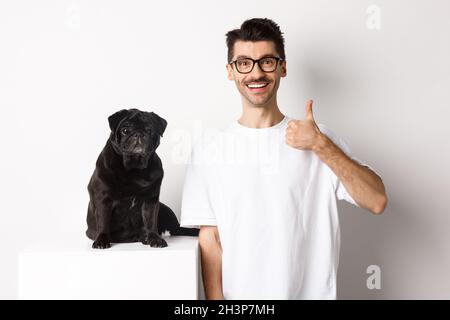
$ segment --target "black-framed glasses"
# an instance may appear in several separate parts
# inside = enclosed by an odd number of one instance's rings
[[[276,57],[264,57],[256,60],[249,58],[240,58],[230,62],[230,65],[234,64],[238,72],[242,74],[247,74],[253,71],[255,63],[258,63],[259,68],[264,72],[272,72],[276,70],[279,61],[283,61],[283,59]]]

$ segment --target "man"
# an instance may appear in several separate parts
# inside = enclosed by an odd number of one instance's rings
[[[234,81],[242,99],[242,116],[228,128],[209,138],[205,137],[194,146],[186,175],[183,193],[181,220],[181,226],[200,226],[199,242],[201,251],[204,287],[206,299],[335,299],[340,237],[336,199],[342,199],[377,214],[384,212],[387,201],[384,185],[380,177],[354,157],[345,143],[324,126],[315,122],[311,101],[307,102],[305,120],[293,120],[282,114],[278,107],[276,94],[282,77],[287,74],[283,37],[278,25],[268,19],[252,19],[244,22],[240,28],[227,33],[228,59],[227,70],[229,79]]]

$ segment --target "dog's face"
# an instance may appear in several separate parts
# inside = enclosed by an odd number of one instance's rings
[[[147,112],[136,109],[123,109],[111,115],[108,119],[111,130],[110,139],[115,151],[123,157],[123,163],[126,169],[136,168],[141,169],[146,168],[149,159],[159,145],[160,140],[167,125],[167,121],[152,112]]]

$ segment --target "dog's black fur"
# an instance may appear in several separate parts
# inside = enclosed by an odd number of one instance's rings
[[[124,109],[115,113],[108,118],[111,131],[110,136],[96,163],[96,167],[88,185],[90,199],[88,207],[87,222],[88,228],[86,232],[87,236],[94,241],[93,248],[109,248],[111,243],[130,242],[140,242],[155,247],[166,247],[167,243],[161,236],[163,232],[169,231],[171,235],[181,235],[198,236],[199,230],[180,227],[177,218],[171,209],[159,201],[160,189],[163,176],[163,170],[161,161],[155,151],[158,146],[163,133],[167,125],[167,121],[152,112],[144,112],[137,109]]]

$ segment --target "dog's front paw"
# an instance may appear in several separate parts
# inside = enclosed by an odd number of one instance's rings
[[[155,233],[151,233],[147,235],[146,235],[143,240],[142,243],[146,245],[150,245],[152,247],[157,247],[161,248],[166,247],[168,246],[166,241],[157,234]]]
[[[92,246],[92,248],[99,249],[103,249],[110,248],[111,246],[109,236],[106,234],[99,234]]]

